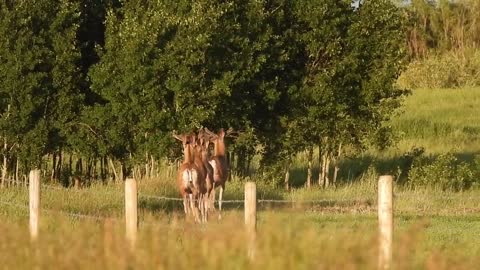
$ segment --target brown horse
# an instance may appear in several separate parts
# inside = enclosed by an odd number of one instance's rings
[[[177,186],[183,199],[184,210],[187,216],[191,213],[193,214],[197,222],[204,221],[206,220],[205,216],[203,198],[206,191],[205,177],[206,174],[204,168],[195,164],[194,157],[193,141],[196,139],[191,135],[179,135],[173,134],[174,137],[182,142],[184,155],[184,159],[178,170],[177,177]],[[200,212],[201,217],[199,217],[199,208]]]
[[[221,212],[222,208],[222,199],[226,181],[227,181],[229,173],[229,168],[227,163],[225,141],[224,143],[224,138],[226,134],[223,128],[216,134],[212,132],[207,129],[204,131],[211,137],[211,141],[214,145],[214,155],[210,158],[209,162],[213,169],[213,180],[214,178],[212,196],[211,200],[215,201],[215,188],[220,186],[219,197],[219,211]],[[221,218],[221,213],[220,213],[218,218]]]

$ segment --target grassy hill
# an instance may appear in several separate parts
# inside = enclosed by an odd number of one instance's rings
[[[406,98],[401,114],[396,117],[392,120],[392,126],[400,138],[398,146],[389,150],[394,153],[401,153],[407,151],[413,147],[421,146],[426,148],[427,153],[437,154],[451,152],[460,154],[473,153],[480,153],[480,88],[462,88],[460,89],[420,89],[414,90],[410,96]]]

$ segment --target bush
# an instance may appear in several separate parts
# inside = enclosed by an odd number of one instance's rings
[[[424,59],[416,60],[410,63],[405,71],[401,75],[398,80],[398,84],[402,87],[407,88],[451,88],[473,86],[480,86],[480,50],[476,49],[469,49],[459,52],[452,51],[437,55],[432,55]]]
[[[480,160],[477,156],[476,161],[472,164],[462,161],[461,163],[453,154],[450,153],[441,155],[432,160],[422,156],[414,161],[408,176],[408,182],[411,186],[416,187],[420,186],[427,187],[439,188],[443,190],[448,190],[459,191],[467,189],[474,185],[478,185],[478,177],[480,174],[480,167],[476,164],[480,164]]]
[[[401,156],[399,160],[398,174],[397,176],[399,181],[404,183],[408,178],[411,169],[415,161],[422,157],[425,152],[425,148],[423,147],[412,147],[412,149]]]

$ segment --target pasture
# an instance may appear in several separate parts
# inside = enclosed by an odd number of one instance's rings
[[[407,97],[404,103],[404,107],[400,109],[400,114],[392,120],[392,125],[400,139],[398,145],[388,151],[392,155],[397,155],[402,152],[408,151],[412,147],[424,146],[428,153],[435,154],[450,152],[467,155],[480,153],[480,116],[480,88],[443,89],[418,89],[414,90],[411,96]]]
[[[96,184],[82,189],[64,188],[54,183],[46,183],[42,186],[40,236],[37,242],[31,243],[28,232],[28,189],[21,186],[0,189],[0,269],[266,269],[375,269],[377,265],[377,235],[376,190],[377,172],[364,170],[367,166],[354,164],[364,162],[365,157],[348,161],[359,170],[358,175],[348,177],[344,174],[339,187],[322,190],[316,187],[310,190],[299,188],[287,192],[268,183],[257,182],[257,198],[292,201],[287,203],[259,202],[257,245],[257,255],[254,261],[248,261],[243,220],[243,203],[234,202],[224,204],[225,212],[222,220],[211,217],[209,223],[200,225],[184,218],[181,202],[166,200],[160,196],[179,198],[174,181],[175,171],[164,167],[156,178],[139,180],[139,236],[137,248],[131,252],[125,239],[123,183]],[[480,190],[474,189],[462,192],[446,192],[424,188],[414,190],[400,185],[394,185],[394,269],[475,269],[480,262]],[[465,158],[480,153],[478,132],[480,128],[479,89],[440,90],[416,90],[406,101],[403,114],[391,122],[402,138],[396,146],[381,153],[371,150],[368,154],[373,163],[380,161],[394,164],[399,156],[413,146],[424,146],[429,154],[439,154],[450,151]],[[234,177],[227,185],[224,196],[226,200],[243,200],[244,179]],[[293,182],[302,182],[303,163],[301,155],[295,164],[298,174],[292,174]]]

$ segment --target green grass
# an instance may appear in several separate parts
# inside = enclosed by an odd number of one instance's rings
[[[375,179],[373,178],[328,190],[315,189],[311,191],[301,189],[288,193],[259,183],[259,193],[281,199],[304,200],[323,200],[327,203],[259,204],[257,247],[257,259],[253,262],[248,261],[243,224],[242,204],[227,204],[224,217],[220,222],[214,216],[207,226],[200,226],[183,218],[180,202],[167,202],[163,200],[141,197],[145,194],[170,196],[175,191],[174,186],[166,179],[157,178],[139,181],[140,204],[139,241],[135,252],[130,252],[124,237],[122,184],[97,185],[78,190],[46,187],[42,188],[42,210],[39,242],[31,244],[28,237],[27,191],[25,187],[2,189],[2,200],[14,205],[0,205],[0,269],[31,269],[38,265],[40,269],[75,269],[99,268],[104,269],[185,269],[193,268],[228,269],[371,269],[376,267],[377,232]],[[473,190],[461,193],[441,192],[426,189],[410,190],[395,185],[395,244],[394,249],[396,269],[450,269],[453,265],[457,269],[471,269],[480,262],[480,246],[477,239],[480,232],[480,190]],[[240,180],[227,186],[226,199],[240,198],[243,185]],[[80,218],[70,213],[89,215],[100,219]]]
[[[403,112],[392,120],[392,126],[400,137],[400,141],[396,148],[393,148],[397,154],[410,150],[411,148],[420,146],[425,147],[428,153],[437,154],[449,152],[462,153],[480,153],[480,109],[480,88],[463,88],[461,89],[417,89],[413,91],[412,95],[406,98],[404,105]]]

